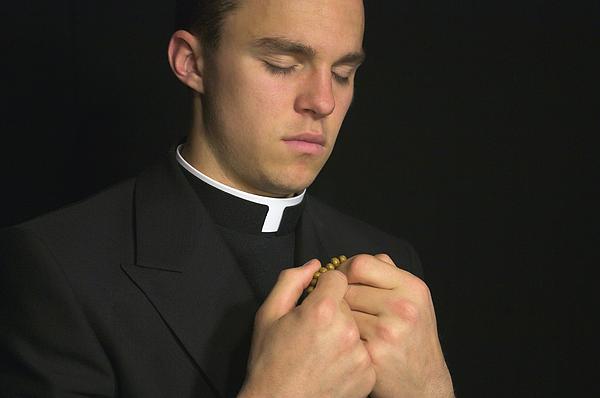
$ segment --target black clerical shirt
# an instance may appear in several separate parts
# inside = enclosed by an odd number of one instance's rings
[[[295,231],[304,207],[304,201],[294,206],[290,206],[285,208],[278,230],[274,232],[261,232],[268,210],[268,206],[243,199],[223,191],[203,181],[181,166],[186,177],[210,215],[222,237],[236,258],[249,283],[260,302],[264,300],[274,285],[280,272],[284,269],[299,265],[294,263]]]

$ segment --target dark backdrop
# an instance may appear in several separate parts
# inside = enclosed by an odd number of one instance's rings
[[[592,254],[598,245],[597,218],[592,197],[598,186],[592,170],[592,135],[599,128],[596,102],[600,15],[598,2],[494,1],[367,1],[366,62],[359,72],[355,102],[344,125],[334,154],[311,190],[327,202],[412,242],[421,254],[437,310],[441,336],[459,397],[594,396],[595,360],[591,353],[593,311],[589,311],[593,290],[584,283],[592,278]],[[144,168],[186,133],[189,112],[187,94],[168,69],[165,50],[173,24],[173,1],[94,2],[57,0],[52,2],[25,1],[3,7],[2,61],[2,183],[0,225],[11,225],[84,197]]]

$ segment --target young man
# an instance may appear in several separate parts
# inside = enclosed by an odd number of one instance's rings
[[[27,396],[318,397],[452,397],[452,385],[437,336],[434,312],[428,289],[416,275],[422,274],[416,254],[408,244],[341,214],[304,193],[327,160],[352,99],[354,75],[363,58],[364,14],[362,0],[240,0],[200,2],[194,12],[189,29],[175,32],[169,45],[169,61],[175,75],[193,91],[194,120],[186,142],[153,169],[83,202],[4,231],[0,243],[0,284],[3,325],[0,330],[1,391],[9,396]],[[340,268],[320,274],[315,290],[297,305],[323,260],[344,254],[350,257]]]

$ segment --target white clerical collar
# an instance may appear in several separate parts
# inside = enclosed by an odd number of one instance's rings
[[[248,201],[263,205],[268,206],[268,211],[263,224],[262,232],[278,232],[285,209],[291,206],[295,206],[301,203],[304,197],[306,190],[296,196],[288,198],[277,198],[262,196],[245,192],[232,187],[228,186],[213,179],[204,174],[195,168],[185,160],[181,154],[182,143],[177,147],[176,154],[176,158],[179,164],[196,177],[208,184],[226,193]]]

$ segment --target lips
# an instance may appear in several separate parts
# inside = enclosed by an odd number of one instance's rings
[[[322,152],[325,148],[325,140],[324,136],[320,133],[307,132],[283,138],[283,140],[290,148],[294,150],[302,153],[313,154],[317,154]]]
[[[317,144],[321,146],[325,146],[325,139],[323,135],[319,133],[303,133],[289,137],[284,138],[284,141],[301,141],[313,144]]]

